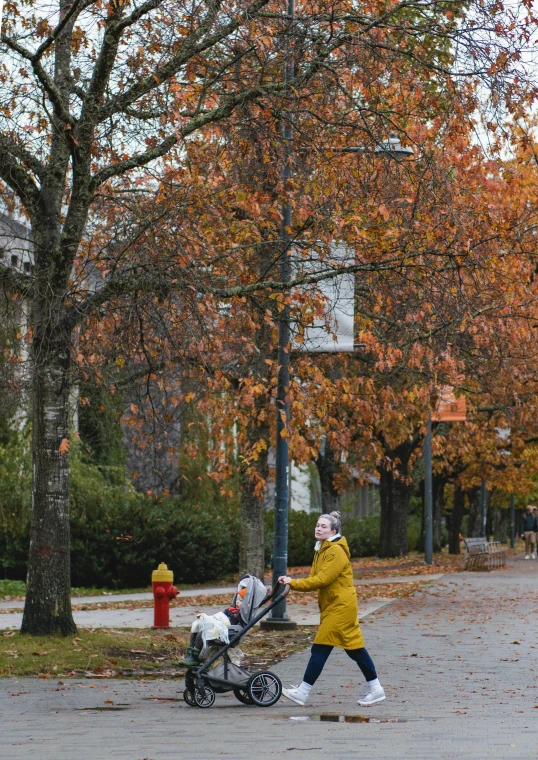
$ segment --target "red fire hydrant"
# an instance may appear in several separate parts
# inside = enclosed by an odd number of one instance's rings
[[[160,563],[158,569],[152,572],[152,586],[154,598],[154,622],[153,629],[169,628],[169,606],[170,600],[178,596],[179,592],[177,588],[173,586],[173,572],[168,569],[166,563]]]

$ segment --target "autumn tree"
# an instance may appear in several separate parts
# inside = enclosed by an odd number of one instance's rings
[[[3,56],[0,73],[0,175],[5,206],[30,222],[34,251],[34,273],[19,272],[3,263],[0,275],[11,291],[31,301],[31,323],[26,337],[32,352],[33,513],[27,595],[22,631],[29,634],[72,633],[75,629],[69,604],[68,409],[75,339],[81,325],[122,304],[128,308],[138,299],[165,304],[177,293],[212,293],[216,298],[227,299],[273,287],[282,290],[273,277],[263,283],[258,276],[237,281],[237,266],[229,277],[217,270],[224,251],[211,251],[212,261],[186,265],[183,250],[161,268],[143,260],[136,248],[133,261],[121,239],[110,266],[87,268],[84,249],[99,232],[98,203],[103,197],[130,192],[145,184],[157,192],[164,165],[188,166],[190,145],[197,135],[208,135],[245,103],[258,103],[273,117],[282,113],[282,97],[291,93],[309,110],[316,102],[307,100],[322,73],[330,72],[336,87],[349,101],[348,112],[330,120],[334,134],[356,132],[376,143],[377,126],[398,123],[400,114],[363,107],[351,62],[368,56],[397,70],[399,62],[415,62],[428,73],[436,70],[428,50],[438,42],[454,44],[440,69],[447,78],[460,75],[493,79],[501,100],[506,71],[512,69],[525,26],[519,27],[500,6],[484,8],[480,3],[435,4],[410,3],[370,4],[360,9],[343,0],[334,5],[321,2],[300,6],[293,20],[267,0],[235,3],[209,2],[194,6],[173,0],[148,0],[143,3],[87,0],[60,0],[56,6],[5,3],[1,42]],[[283,68],[283,39],[289,37],[295,45],[297,65],[289,83],[274,75]],[[208,285],[201,276],[210,266],[217,278]]]
[[[467,127],[452,122],[433,164],[414,162],[415,174],[369,187],[369,196],[355,193],[358,209],[372,203],[372,218],[350,206],[351,236],[360,235],[362,258],[372,266],[361,278],[356,304],[360,340],[366,344],[361,356],[352,359],[325,359],[302,370],[301,392],[306,395],[305,376],[320,393],[310,404],[305,434],[311,445],[322,433],[333,448],[333,482],[342,488],[350,460],[363,471],[369,467],[378,470],[381,481],[381,556],[397,556],[407,552],[407,515],[413,463],[420,457],[425,421],[436,400],[438,385],[449,384],[469,397],[471,410],[479,396],[479,408],[498,410],[489,423],[491,430],[508,425],[504,413],[528,399],[533,409],[534,381],[530,376],[528,359],[535,353],[529,326],[535,319],[535,296],[530,275],[534,271],[529,247],[534,237],[535,210],[522,197],[511,168],[470,146]],[[506,459],[498,458],[505,447],[496,434],[484,436],[482,427],[464,457],[467,427],[458,425],[447,439],[436,435],[436,447],[453,447],[451,462],[436,458],[436,472],[461,482],[464,475],[479,485],[496,461],[506,485],[509,481]],[[409,218],[404,198],[414,198]],[[490,455],[481,454],[481,446],[492,446]]]

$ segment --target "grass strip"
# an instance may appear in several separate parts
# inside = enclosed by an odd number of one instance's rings
[[[78,677],[101,678],[150,677],[181,678],[185,671],[174,663],[183,657],[189,637],[189,629],[174,628],[167,631],[154,631],[150,629],[124,630],[81,630],[76,637],[34,637],[24,636],[17,632],[3,632],[0,636],[0,677],[74,678]],[[268,667],[297,652],[302,651],[312,643],[316,630],[313,626],[301,626],[296,631],[286,632],[253,630],[248,634],[241,647],[246,656],[244,663],[247,668],[261,669]]]

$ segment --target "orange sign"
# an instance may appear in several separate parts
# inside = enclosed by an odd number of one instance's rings
[[[465,397],[455,398],[452,386],[443,386],[439,391],[439,397],[436,410],[432,414],[431,418],[433,422],[453,422],[466,421],[466,401]]]

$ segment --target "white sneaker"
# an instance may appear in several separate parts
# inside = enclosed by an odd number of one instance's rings
[[[529,558],[531,557],[527,554],[528,555],[525,555],[524,559],[527,560],[531,559]]]
[[[302,706],[306,704],[309,694],[302,686],[298,686],[290,687],[288,689],[282,688],[282,695],[286,698]]]
[[[536,559],[536,552],[532,552],[531,555],[531,559]]]
[[[386,699],[385,692],[378,679],[367,683],[368,689],[363,696],[358,699],[358,704],[362,706],[369,706],[382,701]]]

